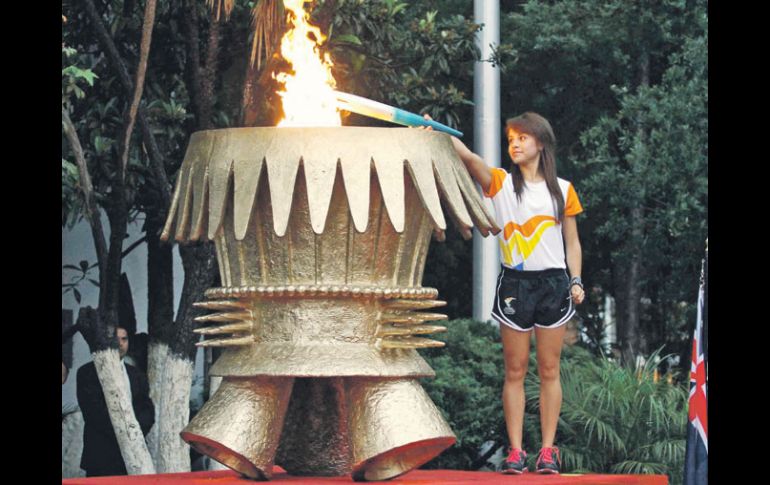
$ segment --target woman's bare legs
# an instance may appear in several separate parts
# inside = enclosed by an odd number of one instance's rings
[[[512,448],[522,448],[523,421],[525,404],[524,379],[527,373],[530,347],[531,331],[523,332],[515,330],[504,324],[500,324],[501,337],[503,346],[505,369],[505,377],[502,396],[507,431]]]
[[[535,327],[536,343],[536,351],[540,381],[540,412],[542,440],[542,447],[553,447],[562,401],[562,391],[560,379],[560,356],[567,325],[562,325],[554,329]]]

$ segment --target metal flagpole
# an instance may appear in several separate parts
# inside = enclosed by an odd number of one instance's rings
[[[474,71],[474,152],[480,155],[489,166],[500,167],[500,137],[501,131],[500,98],[500,70],[489,62],[475,62]],[[478,232],[474,232],[473,249],[473,318],[480,321],[490,321],[495,289],[495,282],[500,266],[498,244],[495,236],[482,237]],[[499,1],[474,0],[474,23],[483,24],[483,28],[477,35],[476,41],[481,53],[481,59],[489,59],[492,54],[492,46],[499,46]],[[491,213],[495,214],[488,198],[485,202]]]

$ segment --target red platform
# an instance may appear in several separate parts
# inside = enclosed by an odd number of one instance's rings
[[[529,473],[517,476],[507,475],[491,472],[476,472],[449,470],[415,470],[399,477],[388,481],[371,483],[394,484],[448,484],[457,485],[485,483],[489,484],[506,483],[521,485],[536,485],[541,484],[556,485],[571,484],[602,485],[606,484],[631,485],[668,485],[667,475],[616,475],[582,474],[540,475]],[[258,482],[242,477],[231,470],[184,473],[111,477],[73,478],[61,480],[63,485],[219,485],[251,485],[270,482]],[[350,485],[356,483],[349,477],[299,477],[276,471],[271,482],[304,484],[341,484]]]

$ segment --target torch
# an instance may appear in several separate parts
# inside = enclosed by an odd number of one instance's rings
[[[458,137],[462,137],[463,133],[438,122],[432,120],[428,120],[417,114],[366,98],[338,91],[334,91],[339,109],[340,109],[381,120],[412,127],[419,126],[430,126],[435,130],[445,132]]]

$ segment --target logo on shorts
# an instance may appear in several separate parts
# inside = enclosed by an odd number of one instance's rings
[[[505,299],[504,298],[505,308],[503,309],[503,313],[510,315],[515,314],[515,309],[510,306],[512,301],[516,299],[512,297],[510,297]]]

